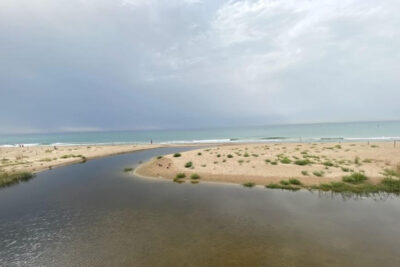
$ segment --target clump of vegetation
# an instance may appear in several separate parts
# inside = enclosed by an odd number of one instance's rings
[[[322,163],[324,164],[323,165],[327,167],[332,167],[335,165],[330,161],[326,161]]]
[[[237,163],[241,164],[245,161],[241,159],[237,161],[239,162]]]
[[[300,172],[303,174],[301,175],[308,176],[309,175],[308,171],[304,170]]]
[[[243,156],[245,157],[249,157],[249,155],[246,151],[246,154],[245,152]]]
[[[341,167],[341,170],[344,172],[351,172],[352,170],[352,169],[345,167]]]
[[[290,180],[289,178],[289,183],[295,185],[301,185],[302,184],[298,179],[292,178]]]
[[[160,156],[157,157],[157,159],[160,159],[164,157],[160,155]]]
[[[183,173],[177,173],[176,175],[176,179],[182,179],[186,177],[187,176]]]
[[[200,156],[203,154],[200,152],[198,152],[197,155]]]
[[[281,180],[280,183],[280,184],[285,185],[289,185],[290,183],[289,182],[285,180]]]
[[[269,159],[265,159],[265,161],[264,159],[265,163],[270,163],[272,161]]]
[[[294,164],[302,166],[310,164],[310,161],[306,159],[299,159],[295,161]]]
[[[271,189],[280,189],[287,190],[296,191],[300,189],[300,187],[292,186],[293,185],[280,184],[272,183],[267,185],[264,187]]]
[[[245,187],[249,187],[250,188],[255,186],[255,183],[251,182],[249,182],[241,184]]]
[[[395,193],[400,193],[400,180],[389,178],[384,178],[381,182],[381,190],[383,191]]]
[[[84,157],[81,155],[67,154],[60,157],[63,159],[72,158],[80,157]]]
[[[191,179],[195,180],[200,179],[200,175],[199,175],[195,173],[194,172],[191,176]]]
[[[229,154],[226,156],[229,158],[233,158],[233,155]]]
[[[53,160],[50,158],[44,158],[38,161],[43,162],[49,162]]]
[[[362,183],[368,179],[365,175],[359,172],[355,172],[348,176],[344,176],[342,179],[343,182],[354,184],[358,184]]]
[[[271,161],[270,163],[273,165],[278,165],[278,162],[276,161]]]
[[[288,164],[292,162],[291,161],[289,158],[285,157],[281,159],[280,162],[284,164]]]
[[[335,148],[340,149],[342,148],[341,145],[335,145]]]
[[[189,168],[193,167],[193,164],[190,160],[189,162],[186,162],[184,166],[185,168]]]
[[[372,161],[373,160],[366,158],[368,159],[364,159],[363,162],[364,163],[371,163]]]
[[[133,168],[127,167],[128,168],[124,168],[124,172],[129,172],[133,170]]]
[[[357,155],[354,160],[354,163],[358,165],[360,164],[360,159]]]
[[[324,176],[324,171],[314,171],[313,174],[314,175],[318,177],[320,177]]]
[[[29,172],[16,172],[10,173],[6,172],[2,172],[1,174],[0,172],[0,187],[11,186],[9,185],[15,184],[21,182],[25,182],[29,180],[34,177],[34,174]]]
[[[181,154],[180,153],[176,153],[172,156],[175,157],[181,157]]]
[[[397,171],[392,169],[385,169],[383,174],[388,177],[396,177],[400,178],[400,172]]]

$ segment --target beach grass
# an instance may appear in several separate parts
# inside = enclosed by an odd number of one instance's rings
[[[190,160],[189,162],[186,162],[184,166],[185,168],[189,168],[193,167],[193,164]]]
[[[200,179],[200,175],[199,175],[195,173],[194,172],[191,176],[191,179],[195,180]]]
[[[182,179],[186,177],[187,176],[183,173],[179,173],[175,175],[177,176],[174,178],[178,179]]]
[[[359,172],[355,172],[350,175],[346,176],[345,175],[342,179],[343,182],[354,184],[358,184],[362,183],[368,179],[365,175]]]
[[[0,172],[0,187],[3,187],[8,186],[21,182],[25,182],[29,180],[34,177],[34,174],[30,172],[16,172],[10,173],[6,172],[2,172],[1,174]]]
[[[245,187],[249,187],[250,188],[255,186],[255,183],[251,182],[248,182],[241,184]]]
[[[181,154],[180,153],[176,153],[172,156],[175,157],[181,157]]]
[[[128,168],[124,168],[124,172],[129,172],[133,170],[133,168],[127,167]]]

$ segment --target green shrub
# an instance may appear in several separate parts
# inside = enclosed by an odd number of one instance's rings
[[[301,183],[298,179],[292,178],[290,180],[289,178],[289,183],[295,185],[301,185]]]
[[[314,171],[313,174],[314,175],[318,177],[320,177],[324,176],[324,172],[322,171]]]
[[[229,158],[233,158],[233,155],[229,154],[226,156]]]
[[[383,191],[396,193],[400,193],[400,180],[389,178],[384,178],[381,182],[382,187]]]
[[[164,156],[158,156],[157,159],[160,159]]]
[[[175,157],[181,157],[181,154],[180,153],[176,153],[172,156]]]
[[[249,182],[241,184],[246,187],[254,187],[255,185],[256,184],[252,182]]]
[[[367,180],[368,178],[363,174],[359,172],[355,172],[348,176],[344,176],[342,179],[343,182],[354,184],[359,184]]]
[[[289,158],[285,157],[279,161],[284,164],[288,164],[292,162],[291,161]]]
[[[191,175],[191,179],[198,180],[196,179],[200,179],[200,176],[198,174],[194,173]]]
[[[329,167],[331,167],[335,165],[330,161],[326,161],[322,163],[324,164],[322,165]]]
[[[5,172],[1,173],[0,171],[0,187],[8,186],[21,182],[25,182],[29,180],[34,177],[34,174],[29,172],[19,172],[9,173]]]
[[[309,175],[308,171],[304,170],[300,172],[303,174],[301,175],[308,176]]]
[[[124,168],[124,172],[129,172],[133,170],[133,168],[131,168],[127,167],[129,168]]]
[[[280,184],[285,185],[289,185],[289,182],[284,180],[282,180],[281,179]]]
[[[193,164],[190,160],[189,162],[186,162],[184,166],[186,168],[190,168],[194,165]]]
[[[299,159],[294,162],[297,166],[298,165],[302,166],[310,164],[310,161],[306,159]]]
[[[183,173],[179,173],[177,174],[176,175],[176,179],[181,179],[186,177],[187,176]]]
[[[203,154],[200,152],[198,152],[197,155],[200,156]]]

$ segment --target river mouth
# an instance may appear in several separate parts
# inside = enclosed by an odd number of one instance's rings
[[[124,167],[133,167],[155,156],[188,150],[194,148],[163,148],[109,157],[39,173],[36,178],[25,183],[0,190],[0,266],[11,266],[267,266],[393,266],[400,265],[398,250],[400,246],[400,198],[391,197],[378,201],[374,198],[343,198],[339,196],[328,197],[306,191],[291,192],[261,188],[246,188],[239,185],[209,184],[179,184],[166,180],[135,177],[123,172]]]

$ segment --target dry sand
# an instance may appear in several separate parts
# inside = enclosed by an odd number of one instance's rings
[[[162,145],[106,145],[100,146],[97,145],[93,146],[58,146],[56,150],[55,148],[50,146],[18,147],[0,147],[0,171],[8,172],[21,171],[25,171],[36,172],[54,167],[77,163],[90,159],[107,156],[125,153],[152,148],[162,147]]]
[[[382,173],[386,169],[400,169],[400,145],[394,146],[393,142],[378,142],[370,144],[366,143],[319,143],[315,144],[307,143],[267,144],[244,144],[219,146],[207,149],[200,149],[181,153],[180,158],[169,155],[160,158],[156,158],[138,167],[135,172],[140,175],[144,176],[159,177],[171,179],[175,178],[177,173],[185,173],[187,181],[193,173],[200,175],[201,180],[240,183],[252,182],[256,184],[266,185],[291,178],[296,178],[306,185],[318,184],[341,180],[343,176],[348,175],[350,171],[363,172],[368,176],[370,182],[377,183],[384,177]],[[294,161],[307,159],[312,163],[302,166],[296,165]],[[313,172],[323,172],[323,176],[318,177]],[[283,163],[286,156],[291,162],[287,164]],[[186,162],[192,162],[192,167],[185,167]]]

